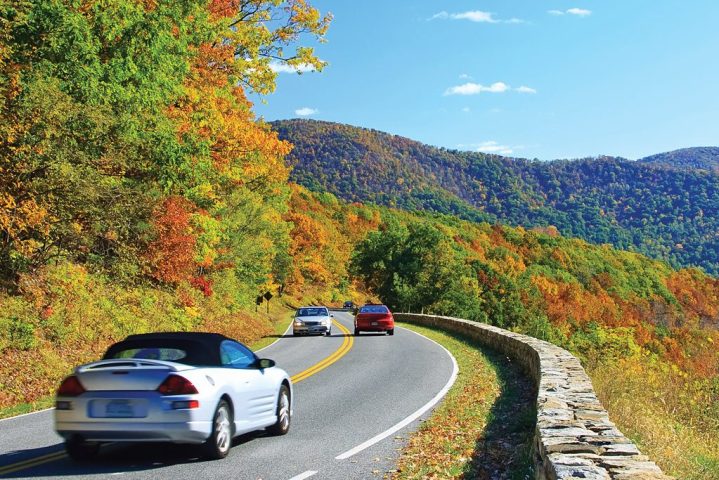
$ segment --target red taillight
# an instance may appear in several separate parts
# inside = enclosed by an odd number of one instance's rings
[[[61,384],[57,392],[57,396],[78,396],[86,391],[76,376],[72,375],[66,378]]]
[[[187,379],[178,375],[169,375],[157,389],[158,392],[163,395],[179,395],[196,394],[199,392],[194,385]]]

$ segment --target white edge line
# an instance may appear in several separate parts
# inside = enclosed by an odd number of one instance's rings
[[[313,476],[318,473],[317,471],[313,471],[309,470],[291,478],[291,479],[288,480],[303,480]]]
[[[54,410],[54,407],[49,407],[51,408],[48,408],[36,411],[18,415],[1,419],[0,418],[0,422],[11,420],[23,417],[40,413],[52,410]]]
[[[361,444],[335,457],[336,460],[344,460],[351,457],[377,443],[405,427],[414,421],[437,404],[447,393],[454,383],[457,377],[459,369],[455,357],[443,346],[437,342],[415,331],[401,327],[397,327],[414,333],[437,345],[445,351],[452,361],[453,365],[453,370],[450,378],[443,388],[428,402],[418,410],[387,430],[373,437]]]
[[[287,335],[292,326],[292,321],[290,321],[288,326],[284,332],[281,337],[275,339],[273,342],[266,346],[254,351],[254,353],[257,353],[268,348],[272,346],[280,340]]]

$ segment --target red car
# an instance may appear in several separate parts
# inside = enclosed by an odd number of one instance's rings
[[[368,304],[361,307],[355,317],[354,322],[354,335],[357,336],[361,332],[385,332],[389,335],[394,335],[394,318],[387,306],[383,305]]]

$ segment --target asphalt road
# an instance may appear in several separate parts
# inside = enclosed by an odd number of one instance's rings
[[[365,334],[350,338],[335,325],[331,337],[302,337],[284,336],[257,354],[273,359],[293,377],[320,363],[320,368],[295,384],[295,406],[290,433],[282,437],[271,437],[259,432],[237,438],[228,458],[217,461],[206,461],[196,458],[197,447],[166,444],[105,445],[96,461],[77,465],[64,456],[60,437],[52,429],[53,411],[46,411],[0,421],[0,466],[1,478],[98,478],[115,477],[153,479],[161,478],[178,479],[230,478],[255,480],[348,479],[365,479],[380,478],[395,465],[397,454],[407,436],[430,412],[429,408],[443,395],[456,374],[456,366],[449,353],[437,344],[408,330],[396,329],[394,336]],[[352,315],[335,311],[335,321],[352,331]],[[10,472],[8,466],[21,467],[25,461],[28,468]]]

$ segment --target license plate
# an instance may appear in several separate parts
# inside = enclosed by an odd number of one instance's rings
[[[107,417],[119,418],[123,418],[134,417],[134,410],[133,406],[129,400],[111,400],[106,406],[105,412]]]
[[[378,322],[374,321],[376,322],[371,322],[371,326],[377,326],[378,324]]]

